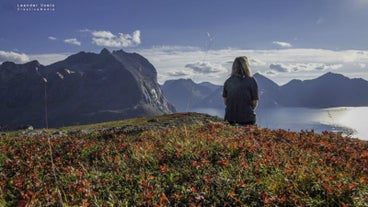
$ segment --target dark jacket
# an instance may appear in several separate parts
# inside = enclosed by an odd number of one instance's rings
[[[235,76],[232,76],[226,80],[224,85],[223,92],[223,96],[226,100],[225,120],[231,123],[255,123],[256,119],[256,115],[253,108],[252,103],[253,100],[259,100],[258,93],[258,86],[255,78],[251,77],[247,77],[243,78]]]

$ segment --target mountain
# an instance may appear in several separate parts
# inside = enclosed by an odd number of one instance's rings
[[[254,77],[257,81],[259,92],[259,100],[258,107],[261,108],[267,108],[276,107],[280,106],[280,95],[281,91],[279,85],[276,84],[276,83],[269,79],[263,76],[258,73],[257,73],[253,75],[255,76]]]
[[[222,96],[223,90],[223,86],[219,86],[216,90],[206,96],[195,105],[195,108],[201,108],[199,109],[208,108],[223,108],[225,107],[224,102],[224,100]]]
[[[194,83],[191,79],[180,79],[176,80],[169,80],[164,83],[162,87],[166,98],[173,104],[178,111],[190,111],[201,101],[207,96],[217,89],[219,86],[214,85],[210,83],[202,83],[198,84]]]
[[[274,107],[280,106],[279,105],[279,98],[280,90],[278,85],[269,79],[257,73],[253,76],[257,81],[258,86],[259,90],[259,96],[260,100],[258,106],[259,108]],[[223,86],[218,86],[217,89],[201,100],[196,106],[198,108],[223,108],[225,107],[222,95],[223,90]]]
[[[282,106],[305,107],[322,108],[344,106],[368,106],[368,81],[360,78],[358,79],[351,79],[342,75],[329,72],[315,79],[302,81],[300,80],[293,80],[281,87],[281,96],[280,102]]]
[[[68,125],[83,124],[151,115],[156,115],[175,112],[175,108],[166,100],[157,81],[157,70],[145,58],[135,53],[127,53],[122,50],[111,52],[104,48],[99,54],[83,52],[70,56],[64,60],[47,66],[40,65],[36,60],[25,64],[15,64],[11,62],[4,62],[0,67],[0,125],[5,125],[11,128],[22,125],[30,124],[36,127],[45,127],[45,99],[47,103],[48,122],[52,127]]]
[[[361,79],[351,79],[342,75],[333,73],[327,73],[315,79],[302,81],[300,80],[293,80],[282,86],[277,85],[276,83],[256,72],[254,76],[257,81],[259,90],[259,102],[258,109],[261,110],[266,108],[281,107],[301,107],[322,108],[344,106],[368,106],[368,81]],[[172,103],[182,111],[190,111],[199,108],[211,108],[224,109],[222,94],[222,86],[206,86],[206,84],[196,84],[188,78],[185,82],[189,85],[183,84],[183,80],[173,80],[167,81],[168,84],[162,89],[170,102]],[[182,107],[182,103],[187,103],[195,97],[195,103],[189,108]],[[187,89],[190,84],[189,88],[206,87],[207,89],[202,89],[199,94]]]
[[[177,80],[169,80],[165,82],[162,88],[165,95],[172,104],[180,111],[189,111],[193,110],[197,108],[225,108],[222,97],[223,87],[218,85],[215,85],[211,83],[205,82],[197,84],[190,79],[179,79]],[[257,73],[254,76],[257,81],[259,89],[259,97],[260,95],[259,107],[275,107],[279,105],[280,89],[278,85],[269,79]]]
[[[219,85],[216,85],[209,82],[202,82],[198,84],[204,87],[207,87],[209,89],[213,92],[219,88]]]

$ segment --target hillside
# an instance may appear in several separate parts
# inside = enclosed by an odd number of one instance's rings
[[[292,132],[253,127],[237,127],[222,123],[218,118],[203,114],[191,113],[179,113],[170,115],[146,117],[121,121],[40,131],[23,131],[3,133],[0,140],[0,206],[184,206],[350,206],[368,206],[368,142],[341,136],[341,134],[325,132],[318,134],[311,131]]]

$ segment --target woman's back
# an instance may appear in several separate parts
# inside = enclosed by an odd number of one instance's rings
[[[235,76],[232,76],[225,81],[224,87],[223,96],[226,97],[226,113],[225,120],[231,121],[239,123],[246,123],[250,122],[255,121],[255,114],[252,105],[252,100],[258,100],[258,90],[257,83],[253,77],[245,77],[243,78]]]
[[[257,104],[258,98],[258,86],[256,81],[253,77],[250,69],[249,62],[247,57],[243,56],[244,57],[237,57],[234,61],[232,69],[232,74],[225,82],[223,91],[223,95],[226,107],[225,114],[225,119],[231,123],[236,123],[245,125],[250,124],[255,124],[256,120],[256,116],[254,111]]]

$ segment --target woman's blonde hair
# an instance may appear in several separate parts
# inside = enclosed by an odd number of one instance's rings
[[[253,76],[250,67],[249,61],[247,57],[246,56],[242,56],[240,57],[236,57],[233,63],[232,67],[232,71],[231,76],[246,77],[251,77]]]

